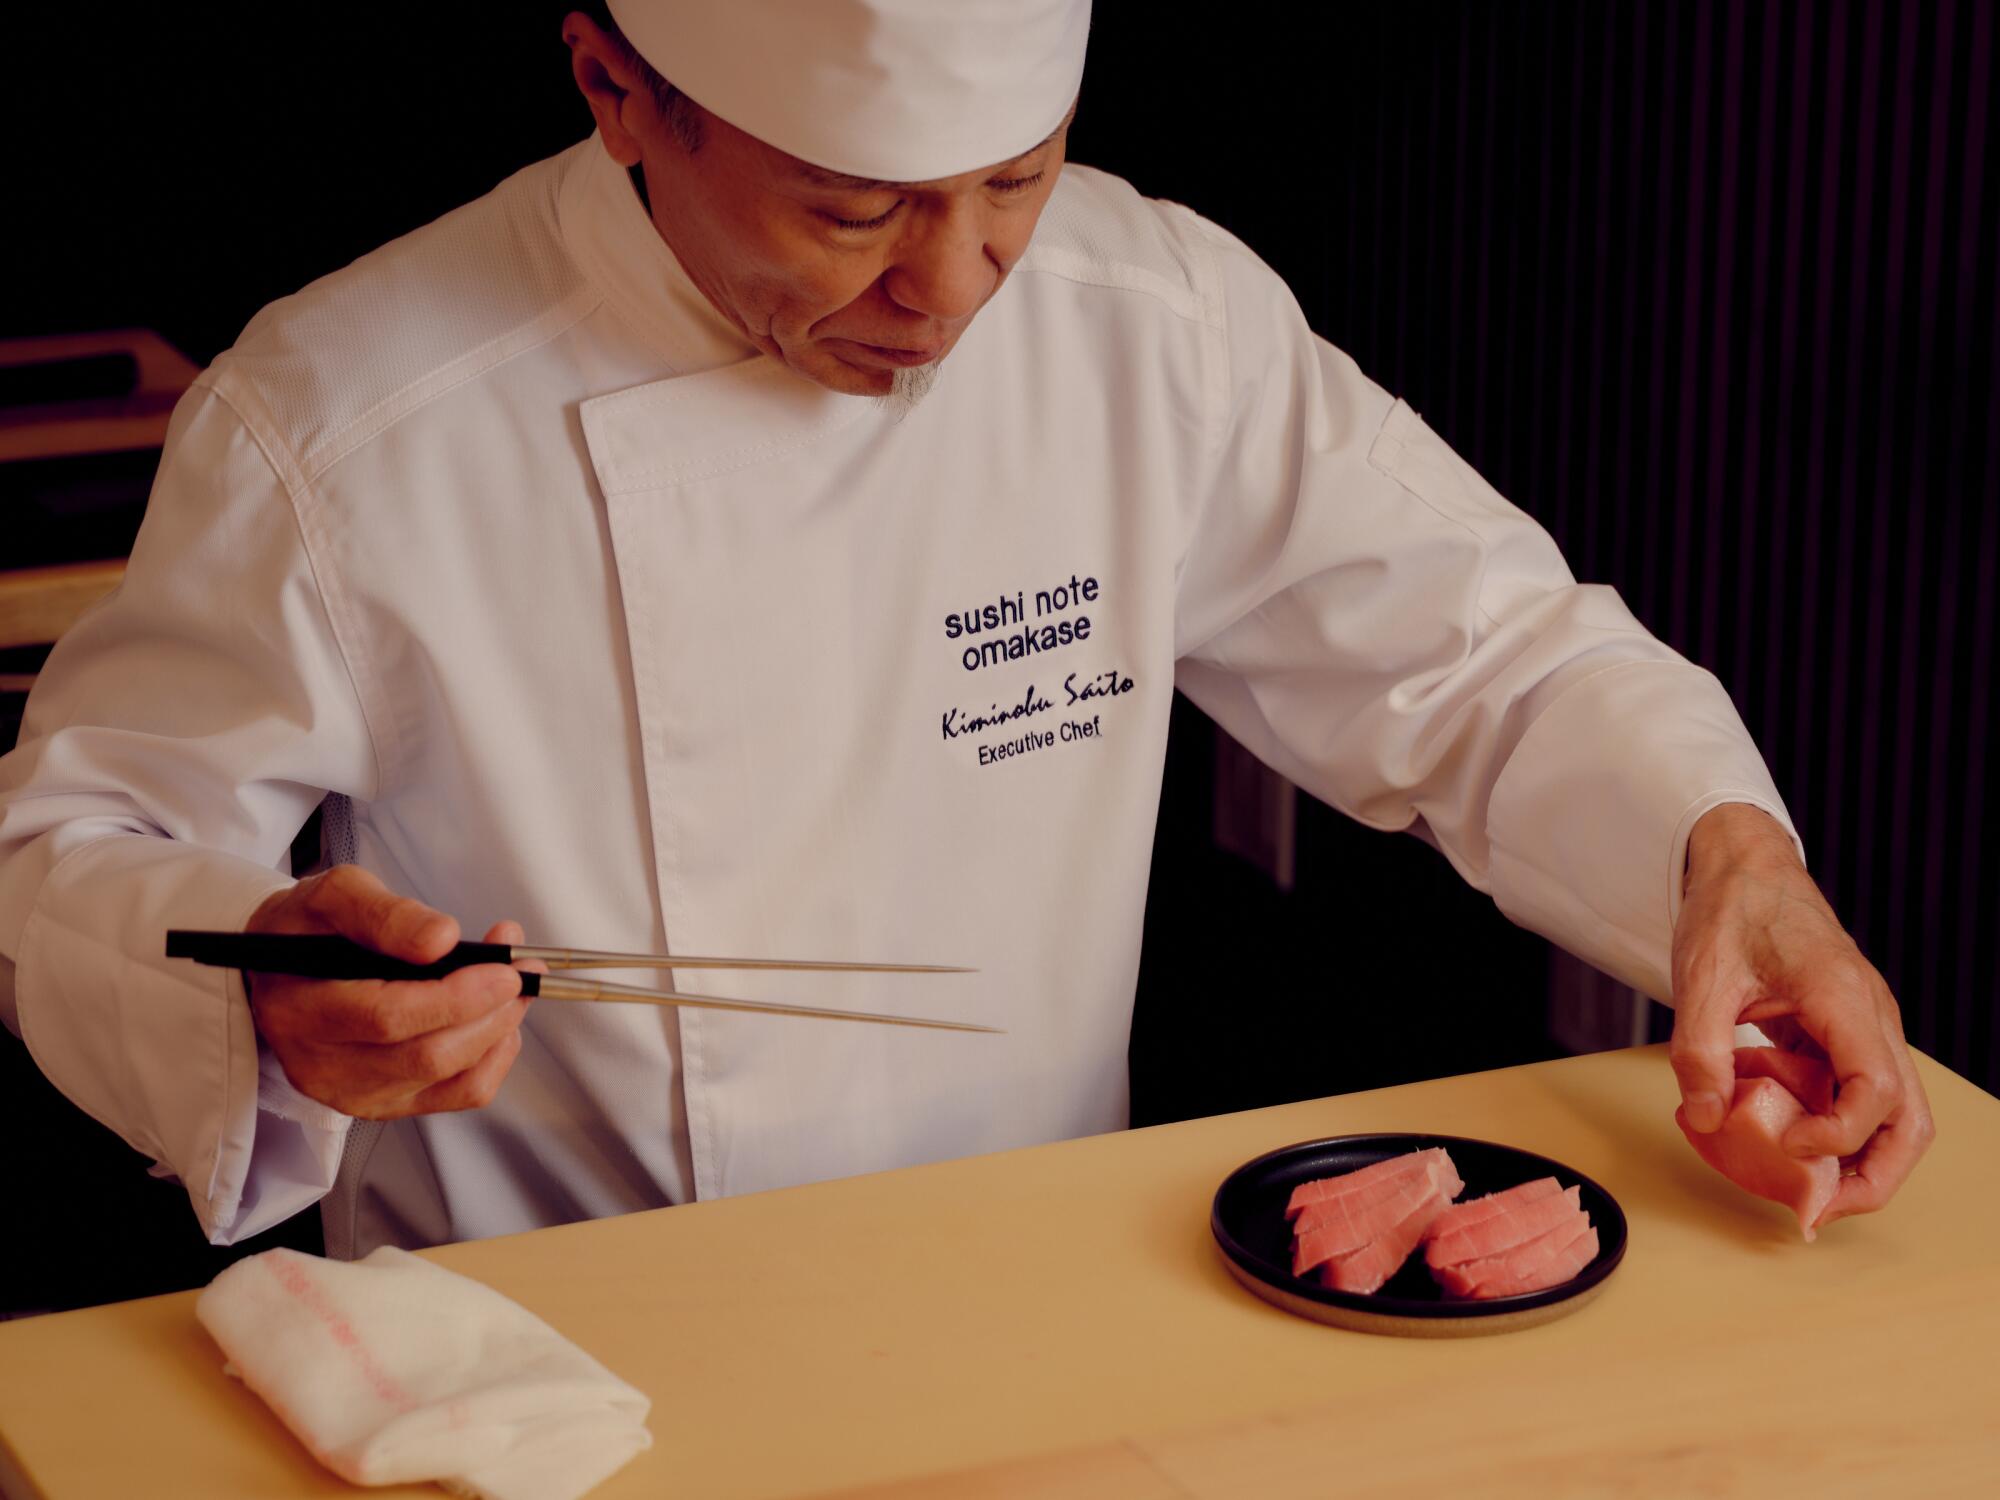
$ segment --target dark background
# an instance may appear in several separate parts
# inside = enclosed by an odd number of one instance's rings
[[[1071,155],[1201,211],[1241,235],[1288,279],[1310,319],[1556,534],[1579,576],[1614,583],[1654,631],[1723,678],[1772,764],[1822,884],[1903,1001],[1913,1041],[1990,1089],[2000,1082],[1996,989],[2000,798],[1990,798],[2000,509],[2000,190],[1992,179],[1995,6],[1987,0],[1785,3],[1430,0],[1379,7],[1242,0],[1224,10],[1100,0]],[[558,35],[560,4],[311,11],[241,4],[118,9],[82,31],[15,28],[0,50],[9,269],[0,285],[0,335],[146,325],[206,363],[263,303],[438,215],[589,130]],[[1548,1057],[1549,955],[1413,839],[1377,835],[1302,801],[1296,889],[1286,894],[1209,841],[1211,732],[1182,702],[1170,750],[1132,1054],[1136,1117],[1146,1122]],[[14,1149],[0,1187],[22,1226],[0,1252],[0,1312],[189,1286],[214,1272],[179,1189],[145,1180],[132,1153],[54,1099],[0,1036],[0,1125]],[[0,511],[0,566],[24,539]],[[310,1246],[317,1226],[308,1214],[277,1233]]]

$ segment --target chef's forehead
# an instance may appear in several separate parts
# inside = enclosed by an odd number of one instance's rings
[[[608,10],[633,50],[679,91],[719,118],[825,174],[872,184],[929,183],[1013,160],[1035,150],[1060,129],[1078,92],[1088,31],[1090,0],[609,0]]]

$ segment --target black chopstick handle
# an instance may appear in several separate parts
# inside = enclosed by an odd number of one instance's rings
[[[513,954],[506,944],[461,942],[435,963],[420,965],[397,959],[336,935],[243,933],[170,930],[166,938],[166,956],[190,959],[204,965],[324,979],[434,980],[467,966],[490,963],[508,964]]]

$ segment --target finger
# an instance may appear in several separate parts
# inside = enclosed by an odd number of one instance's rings
[[[1915,1105],[1902,1111],[1879,1132],[1857,1162],[1855,1173],[1843,1176],[1833,1198],[1815,1221],[1816,1230],[1850,1215],[1878,1211],[1900,1189],[1935,1136],[1926,1100]]]
[[[496,924],[490,929],[485,939],[487,943],[501,943],[511,946],[525,944],[525,931],[519,922],[508,920]],[[523,971],[545,974],[549,971],[546,961],[539,959],[520,959],[513,966]]]
[[[383,953],[417,963],[430,963],[443,956],[459,939],[459,928],[454,918],[411,898],[398,896],[371,873],[356,866],[339,866],[314,882],[306,901],[307,909],[333,931]]]
[[[1781,1143],[1792,1156],[1846,1156],[1861,1152],[1882,1125],[1904,1103],[1904,1086],[1898,1059],[1872,1008],[1865,1012],[1843,1008],[1822,1019],[1809,1011],[1804,1014],[1807,1026],[1818,1030],[1839,1082],[1831,1110],[1812,1114],[1788,1128]]]
[[[1688,1123],[1700,1133],[1711,1133],[1722,1125],[1735,1086],[1734,1031],[1738,1007],[1697,993],[1680,997],[1668,1056],[1681,1090]]]
[[[1893,1082],[1863,1073],[1843,1079],[1831,1111],[1807,1115],[1788,1129],[1780,1142],[1787,1153],[1800,1158],[1829,1155],[1843,1158],[1863,1152],[1900,1103],[1900,1090]]]
[[[518,997],[499,1012],[466,1025],[433,1032],[402,1044],[382,1046],[359,1044],[323,1047],[311,1056],[312,1071],[320,1086],[297,1085],[312,1096],[358,1118],[393,1119],[426,1111],[414,1102],[429,1090],[476,1067],[493,1048],[518,1035],[518,1025],[527,1003]],[[287,1064],[288,1076],[298,1079]]]
[[[410,1101],[410,1113],[432,1113],[482,1108],[491,1103],[521,1050],[522,1040],[516,1028],[498,1040],[469,1068],[422,1091]]]
[[[433,981],[339,981],[318,983],[316,1033],[324,1040],[348,1044],[395,1045],[432,1033],[476,1022],[520,996],[520,978],[516,971],[503,965],[473,965]]]
[[[365,1063],[380,1082],[410,1094],[449,1079],[475,1065],[503,1037],[517,1028],[527,1003],[518,998],[475,1020],[429,1032],[405,1042],[377,1049]]]

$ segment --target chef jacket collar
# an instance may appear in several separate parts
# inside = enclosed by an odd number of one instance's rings
[[[624,323],[656,349],[678,375],[696,373],[756,357],[761,351],[719,313],[688,276],[643,207],[625,169],[613,160],[596,134],[581,149],[562,182],[557,210],[562,237],[583,272],[614,307]]]

